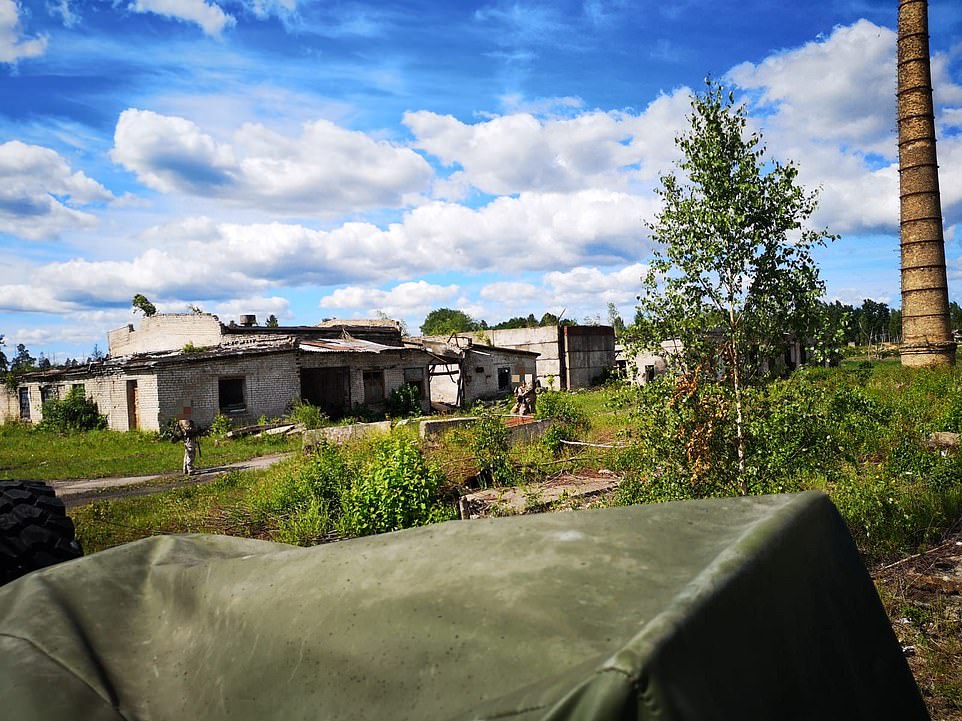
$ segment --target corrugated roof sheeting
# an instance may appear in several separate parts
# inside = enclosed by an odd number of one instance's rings
[[[393,351],[404,350],[404,346],[390,346],[354,338],[340,338],[342,339],[304,340],[299,341],[297,348],[302,351],[313,352],[343,352],[366,353],[380,353],[386,351]]]

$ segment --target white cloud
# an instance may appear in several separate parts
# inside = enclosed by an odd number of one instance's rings
[[[652,180],[678,156],[672,139],[684,124],[690,90],[681,88],[670,95],[661,95],[641,113],[591,111],[569,118],[541,119],[527,112],[501,116],[467,125],[451,116],[443,116],[429,111],[407,112],[403,121],[415,135],[414,146],[431,154],[447,165],[461,167],[460,179],[489,194],[512,194],[525,191],[564,192],[589,188],[626,190],[634,180]]]
[[[523,282],[502,281],[486,285],[480,290],[479,295],[482,299],[500,304],[532,301],[543,295],[544,290],[534,284]]]
[[[89,227],[96,224],[96,217],[77,208],[95,203],[110,201],[114,197],[103,186],[79,171],[73,171],[67,162],[53,150],[39,146],[26,144],[15,140],[0,144],[0,232],[31,240],[51,239],[68,228]]]
[[[500,198],[477,211],[455,204],[434,202],[405,213],[401,222],[382,228],[370,223],[350,222],[330,230],[315,230],[299,225],[277,223],[244,225],[194,218],[149,230],[135,240],[147,249],[131,260],[88,260],[80,258],[39,266],[30,273],[30,286],[52,289],[53,299],[66,308],[96,308],[125,303],[139,291],[158,301],[222,300],[261,292],[269,286],[338,285],[409,277],[432,272],[487,270],[513,271],[564,268],[584,263],[613,264],[641,255],[644,239],[641,219],[652,211],[652,201],[624,194],[601,191],[585,191],[574,194],[523,194],[517,198]],[[404,289],[413,300],[407,304],[399,294],[368,302],[371,308],[396,309],[418,304],[431,287],[411,286]],[[26,299],[17,287],[0,285],[0,309],[25,309]]]
[[[837,27],[830,36],[794,49],[774,54],[757,64],[744,63],[730,70],[727,78],[751,92],[754,120],[763,127],[766,141],[774,157],[798,161],[800,182],[808,188],[820,188],[820,203],[813,223],[841,233],[897,232],[899,214],[895,92],[896,88],[896,33],[861,19],[851,26]],[[938,54],[932,59],[941,126],[956,123],[959,110],[950,104],[962,102],[962,88],[951,80],[949,69],[950,54]],[[939,142],[944,209],[962,205],[962,188],[952,163],[962,158],[962,137],[948,135]]]
[[[232,16],[226,13],[215,3],[209,3],[204,0],[135,0],[127,7],[132,11],[138,13],[151,13],[189,23],[195,23],[203,29],[204,33],[210,36],[219,36],[225,27],[234,25],[236,21]]]
[[[298,212],[312,215],[406,205],[408,197],[428,189],[433,174],[427,162],[414,151],[383,141],[377,141],[363,133],[344,129],[325,119],[304,124],[300,137],[287,137],[259,124],[246,124],[234,133],[232,144],[220,143],[190,120],[130,108],[120,115],[115,131],[112,159],[137,174],[142,182],[157,190],[221,199],[239,205],[279,212]]]
[[[854,143],[866,151],[890,153],[893,146],[896,80],[895,65],[896,36],[893,31],[863,19],[850,26],[838,27],[825,40],[809,42],[799,48],[771,55],[759,64],[743,63],[729,71],[728,77],[741,87],[758,93],[756,105],[775,107],[775,115],[765,121],[767,127],[808,140],[829,140],[840,144]]]
[[[273,15],[283,15],[291,13],[295,11],[297,6],[297,0],[245,0],[244,4],[248,8],[259,18],[263,19]]]
[[[338,289],[320,300],[320,307],[327,309],[343,309],[361,312],[366,315],[372,315],[376,311],[382,311],[391,317],[408,318],[417,315],[423,315],[431,309],[448,304],[457,296],[459,289],[458,285],[441,286],[421,280],[401,283],[388,290],[351,286]]]
[[[45,52],[47,45],[47,36],[40,36],[28,39],[21,36],[20,19],[20,4],[14,0],[0,0],[0,63],[13,63],[22,58],[37,57]]]
[[[79,19],[70,6],[70,0],[57,0],[57,2],[48,3],[48,10],[51,15],[59,15],[64,26],[69,28],[74,27],[78,23]]]
[[[545,276],[544,282],[556,298],[569,300],[580,305],[599,305],[603,308],[610,302],[620,305],[633,302],[641,288],[641,276],[647,272],[647,266],[635,263],[614,271],[605,272],[593,267],[576,267],[566,271],[549,272]]]
[[[271,314],[281,320],[293,317],[288,299],[278,296],[249,296],[236,298],[212,304],[210,307],[202,306],[203,310],[216,314],[225,324],[232,320],[239,320],[239,315],[250,314],[255,315],[259,324],[264,325]],[[183,312],[182,308],[173,312]],[[199,301],[193,304],[198,305]]]

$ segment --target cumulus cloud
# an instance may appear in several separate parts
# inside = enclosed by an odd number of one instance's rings
[[[261,325],[265,324],[268,317],[273,315],[282,321],[293,317],[288,299],[278,296],[246,296],[215,303],[209,307],[203,307],[204,310],[218,315],[222,322],[226,323],[233,319],[238,319],[241,315],[254,314]],[[173,312],[184,312],[182,309]],[[202,301],[200,298],[194,305]]]
[[[861,19],[854,25],[836,28],[825,40],[809,42],[801,47],[769,56],[759,64],[744,63],[729,70],[728,77],[740,87],[756,93],[756,106],[762,109],[774,108],[774,115],[766,120],[767,126],[786,135],[810,140],[829,140],[839,144],[854,144],[868,152],[890,153],[893,146],[896,80],[895,66],[896,32]]]
[[[201,0],[135,0],[127,7],[132,11],[138,13],[150,13],[177,20],[198,25],[208,36],[219,36],[225,27],[235,25],[234,17],[224,12],[218,4]]]
[[[20,23],[20,5],[14,0],[0,0],[0,63],[13,63],[22,58],[37,57],[45,52],[47,45],[47,36],[41,36],[30,38],[22,38]]]
[[[587,188],[628,189],[633,181],[654,179],[678,157],[672,140],[684,124],[689,105],[689,89],[679,89],[669,95],[661,95],[641,113],[591,111],[569,118],[543,119],[529,113],[514,113],[467,125],[454,117],[423,111],[405,113],[403,121],[415,136],[414,146],[436,157],[446,165],[461,168],[456,177],[486,193],[501,195],[534,190],[548,192],[568,192]]]
[[[895,98],[896,32],[862,19],[851,26],[838,27],[827,38],[772,55],[758,64],[744,63],[730,70],[727,78],[750,93],[752,113],[764,129],[766,142],[774,155],[799,161],[799,181],[810,188],[821,188],[819,209],[813,221],[842,233],[896,232],[899,212]],[[933,70],[939,125],[946,128],[957,123],[958,105],[962,103],[962,88],[951,79],[949,68],[950,53],[933,57]],[[959,219],[949,211],[962,205],[962,192],[951,162],[962,156],[962,137],[947,134],[939,143],[944,207],[951,223]]]
[[[406,318],[417,315],[423,315],[433,308],[448,304],[456,297],[460,290],[457,285],[441,286],[421,280],[401,283],[388,290],[351,286],[340,288],[320,300],[320,307],[327,309],[344,309],[361,312],[370,316],[376,311],[382,311],[391,317]]]
[[[477,210],[439,201],[407,211],[401,221],[383,228],[370,223],[350,222],[330,230],[317,230],[294,224],[232,224],[197,218],[152,229],[137,238],[147,249],[131,260],[104,261],[77,259],[39,266],[29,275],[33,286],[53,289],[56,301],[66,308],[98,308],[127,303],[137,291],[159,300],[226,299],[263,292],[269,286],[335,285],[379,282],[434,272],[517,269],[538,270],[564,268],[589,262],[608,265],[641,256],[643,237],[641,218],[651,213],[651,200],[605,191],[585,191],[573,194],[523,194],[517,198],[500,198]],[[28,300],[16,287],[0,286],[0,309],[27,309]],[[406,307],[401,294],[370,300],[369,307],[386,310]],[[418,285],[404,288],[416,305],[432,288]]]
[[[73,171],[68,163],[57,153],[50,149],[13,140],[0,145],[0,231],[28,240],[40,240],[53,238],[67,228],[89,227],[96,224],[96,216],[78,209],[88,205],[113,200],[113,195],[97,182],[79,171]]]
[[[121,114],[115,130],[112,159],[137,175],[144,184],[157,190],[220,199],[234,204],[280,212],[323,213],[346,213],[365,209],[403,206],[407,197],[428,189],[433,173],[427,162],[412,150],[372,138],[361,132],[346,130],[325,119],[304,124],[300,137],[288,137],[258,124],[245,124],[234,135],[231,143],[220,143],[190,120],[130,108]]]
[[[482,299],[498,303],[515,302],[525,302],[532,301],[543,295],[543,289],[531,283],[512,281],[500,281],[483,286],[478,294]]]
[[[545,275],[544,283],[558,299],[564,298],[580,304],[588,303],[605,306],[610,302],[620,305],[633,302],[641,287],[641,276],[647,272],[647,266],[638,263],[634,263],[619,269],[608,271],[602,271],[595,267],[575,267],[570,270],[550,272]]]

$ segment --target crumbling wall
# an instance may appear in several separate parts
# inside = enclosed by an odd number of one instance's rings
[[[180,349],[189,343],[197,347],[215,346],[221,343],[222,337],[221,324],[215,316],[206,314],[158,314],[143,318],[138,329],[130,325],[108,332],[108,347],[110,355],[115,358],[135,354]]]
[[[11,390],[6,384],[0,384],[0,424],[19,420],[19,402],[16,390]]]
[[[614,329],[609,326],[563,326],[565,357],[566,387],[569,389],[590,387],[596,383],[610,370],[615,366],[616,358]]]
[[[494,330],[484,331],[493,345],[539,353],[536,363],[538,378],[545,387],[551,386],[555,389],[563,388],[567,378],[564,368],[560,330],[558,326],[544,326],[546,327]]]
[[[300,383],[293,351],[286,352],[208,359],[201,361],[166,365],[157,369],[161,424],[173,418],[190,418],[203,427],[209,425],[220,412],[219,380],[224,379],[242,379],[245,408],[227,414],[238,424],[254,422],[263,415],[271,418],[285,415],[293,398],[300,394]]]

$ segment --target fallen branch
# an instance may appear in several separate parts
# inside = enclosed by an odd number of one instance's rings
[[[560,443],[566,445],[613,449],[617,448],[620,449],[627,448],[630,446],[623,444],[600,444],[584,442],[561,440]]]
[[[927,550],[907,557],[895,562],[879,568],[876,572],[880,573],[900,565],[908,561],[925,556],[952,545],[957,542],[953,539]]]

